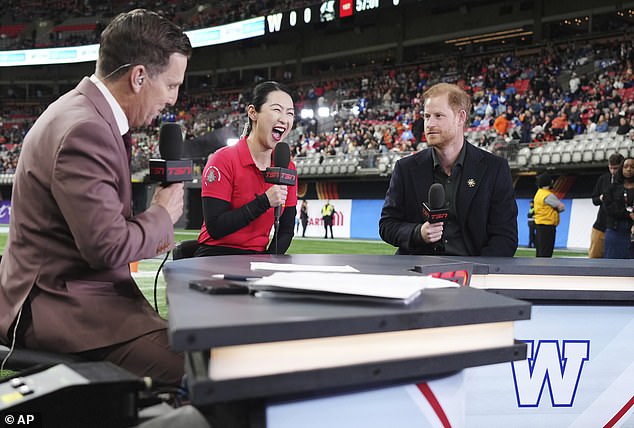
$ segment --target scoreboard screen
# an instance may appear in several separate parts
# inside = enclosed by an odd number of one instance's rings
[[[282,31],[307,25],[328,23],[335,22],[340,19],[345,20],[356,15],[360,15],[382,8],[391,8],[399,6],[402,0],[325,0],[320,3],[302,8],[281,12],[266,16],[266,29],[268,33],[272,33]]]
[[[379,7],[379,0],[356,0],[355,3],[355,11],[358,12],[363,12],[369,10],[374,9]]]

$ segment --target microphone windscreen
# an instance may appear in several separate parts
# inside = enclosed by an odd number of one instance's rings
[[[272,162],[274,167],[287,168],[290,162],[290,150],[289,145],[283,142],[278,142],[273,151],[273,160]]]
[[[428,198],[429,208],[432,209],[439,209],[444,207],[445,203],[445,193],[443,185],[439,183],[433,183],[429,190]]]
[[[183,138],[181,126],[179,124],[171,122],[162,123],[159,136],[159,150],[161,158],[165,160],[179,160],[182,158],[183,146]]]

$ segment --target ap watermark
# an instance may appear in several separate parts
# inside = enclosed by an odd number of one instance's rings
[[[33,413],[5,413],[2,418],[3,423],[2,428],[15,427],[19,427],[23,426],[34,427],[41,427],[41,419],[39,414]]]

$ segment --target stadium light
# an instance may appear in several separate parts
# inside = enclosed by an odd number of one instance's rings
[[[330,115],[330,111],[329,107],[319,107],[318,110],[318,116],[323,118],[331,116]]]
[[[302,109],[300,113],[300,117],[303,119],[310,119],[314,117],[314,111],[311,109]]]

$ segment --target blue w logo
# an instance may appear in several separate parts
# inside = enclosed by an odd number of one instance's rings
[[[550,400],[553,407],[572,407],[584,364],[589,358],[590,341],[563,340],[561,349],[558,341],[550,340],[539,340],[535,346],[534,340],[527,340],[527,360],[513,362],[512,367],[518,407],[538,407],[544,388],[548,387],[550,394]]]

